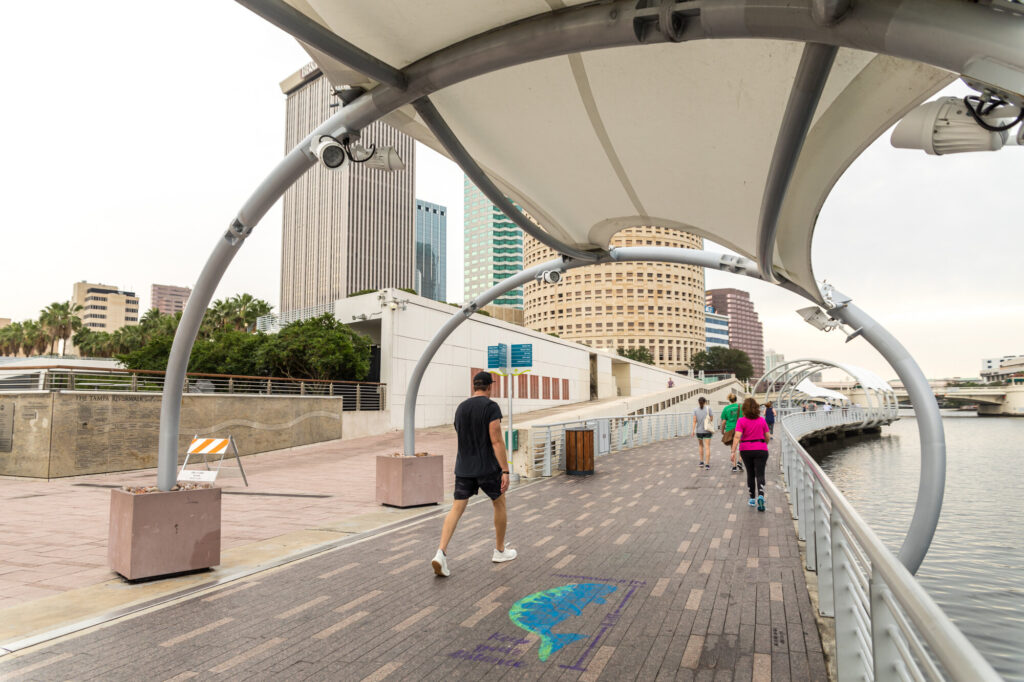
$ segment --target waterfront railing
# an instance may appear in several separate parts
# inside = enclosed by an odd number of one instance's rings
[[[836,671],[839,682],[851,680],[922,680],[993,681],[1002,679],[866,523],[799,442],[802,437],[834,428],[844,421],[851,425],[863,423],[865,409],[850,408],[846,411],[784,413],[776,430],[782,449],[781,463],[799,538],[805,541],[805,568],[817,573],[820,614],[834,618],[836,650]]]
[[[386,384],[374,382],[336,381],[203,373],[188,373],[186,377],[185,392],[192,394],[331,397],[342,398],[343,411],[378,411],[386,408]],[[0,393],[72,391],[162,393],[164,382],[164,372],[147,370],[95,369],[67,366],[35,366],[0,369]]]

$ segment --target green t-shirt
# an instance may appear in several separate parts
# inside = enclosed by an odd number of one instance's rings
[[[725,431],[735,430],[740,413],[740,409],[738,404],[732,403],[723,408],[720,419],[725,423]]]

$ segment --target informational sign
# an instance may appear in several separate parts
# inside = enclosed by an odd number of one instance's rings
[[[0,452],[11,452],[13,448],[14,410],[15,406],[13,401],[8,401],[0,404]]]
[[[532,343],[526,344],[511,344],[511,368],[527,368],[532,367]]]
[[[502,369],[508,367],[508,344],[501,344],[488,346],[488,369]]]
[[[215,481],[218,473],[216,470],[194,470],[184,470],[180,472],[177,480],[180,482],[209,482],[211,483]]]

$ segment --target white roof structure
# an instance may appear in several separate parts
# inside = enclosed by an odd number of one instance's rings
[[[820,300],[810,256],[817,214],[838,177],[871,142],[906,113],[955,78],[958,73],[891,54],[923,50],[917,43],[902,48],[883,35],[872,35],[872,26],[898,28],[899,18],[876,16],[859,27],[836,20],[834,29],[813,25],[809,9],[795,19],[781,9],[763,11],[764,26],[755,26],[753,4],[735,0],[705,3],[613,2],[600,5],[569,0],[505,0],[483,4],[475,0],[342,2],[337,0],[287,0],[306,18],[415,81],[429,80],[429,99],[466,150],[502,191],[517,202],[559,241],[581,250],[603,250],[615,232],[632,225],[655,225],[695,232],[757,261],[760,253],[773,253],[770,273]],[[787,103],[806,88],[799,76],[805,40],[812,41],[817,30],[840,45],[831,62],[802,146],[774,178],[771,172],[778,142],[785,137]],[[390,96],[381,98],[386,120],[444,155],[445,149],[410,104]],[[306,48],[334,86],[388,87],[308,44]],[[607,13],[608,36],[590,26],[593,49],[573,49],[574,31],[597,9]],[[775,226],[768,184],[782,180]],[[893,6],[891,2],[877,0],[857,4],[858,13]],[[628,20],[642,40],[624,41],[621,22]],[[273,2],[240,0],[265,16]],[[670,10],[677,43],[663,30]],[[794,25],[771,26],[772,11]],[[845,8],[845,3],[807,2],[809,6]],[[970,4],[919,0],[921,6]],[[960,57],[930,59],[958,64]],[[646,24],[636,17],[648,5]],[[638,8],[627,20],[620,10]]]
[[[843,402],[849,402],[850,398],[840,392],[818,386],[808,379],[804,379],[796,385],[795,390],[812,397],[824,398],[828,400]]]

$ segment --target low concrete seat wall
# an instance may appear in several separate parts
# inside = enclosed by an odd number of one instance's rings
[[[0,395],[0,475],[52,478],[156,467],[161,395],[157,394],[81,392],[32,392]],[[235,438],[240,454],[245,455],[343,438],[343,422],[351,422],[353,437],[379,431],[388,421],[385,412],[343,412],[341,397],[218,395],[187,394],[183,398],[179,444],[179,463],[193,434]]]

